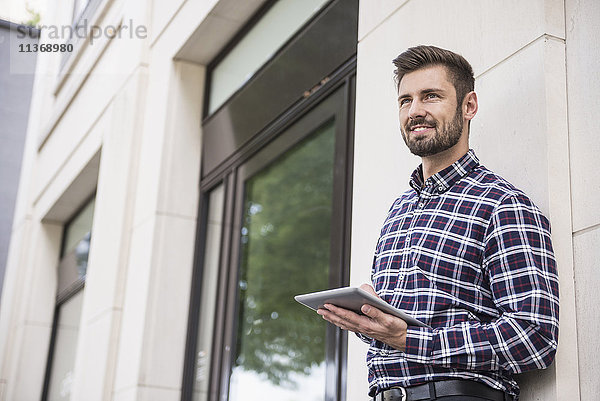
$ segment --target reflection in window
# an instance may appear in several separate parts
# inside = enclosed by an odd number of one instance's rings
[[[224,199],[224,187],[222,184],[210,192],[209,199],[209,204],[204,258],[200,308],[199,313],[199,327],[204,329],[198,330],[194,376],[193,401],[208,400],[209,376],[212,356],[211,351],[213,338],[212,331],[205,328],[212,327],[214,323],[218,274],[219,270],[219,257],[221,246],[221,236],[223,221]]]
[[[77,293],[62,304],[58,312],[56,330],[55,350],[52,362],[52,373],[47,401],[70,400],[71,392],[71,387],[73,380],[73,371],[78,337],[82,303],[83,299],[83,291],[78,291]]]
[[[77,269],[77,276],[80,278],[84,278],[87,272],[87,269],[89,253],[91,234],[89,231],[75,247],[74,253]]]
[[[92,200],[77,214],[65,228],[62,255],[58,268],[58,295],[60,300],[62,294],[68,293],[81,286],[85,279],[87,271],[88,256],[91,236],[91,229],[95,202]]]
[[[91,0],[74,0],[73,21],[75,23],[77,23],[82,16],[85,9],[90,1]]]
[[[244,218],[241,233],[242,251],[239,278],[236,352],[230,382],[229,401],[248,401],[270,399],[323,401],[325,394],[325,347],[326,323],[294,301],[294,295],[328,288],[329,271],[334,149],[334,126],[333,121],[290,150],[269,167],[246,181]]]
[[[209,100],[209,113],[213,112],[220,106],[237,90],[247,82],[265,62],[269,60],[286,41],[308,20],[319,11],[328,0],[278,0],[246,34],[242,40],[215,66],[212,72]]]
[[[49,356],[48,368],[42,400],[55,401],[71,400],[71,385],[73,381],[74,368],[79,330],[83,297],[84,292],[83,288],[87,271],[93,217],[95,201],[91,200],[65,227],[62,254],[58,269],[58,278],[57,301],[53,336],[53,347],[50,351]]]
[[[62,251],[63,256],[73,250],[77,245],[91,230],[93,215],[95,204],[95,200],[92,200],[69,222],[65,228],[64,237],[64,243]]]
[[[66,45],[71,45],[75,50],[85,38],[90,36],[91,28],[94,23],[93,20],[94,15],[100,4],[103,0],[74,0],[71,27],[68,31],[68,37],[64,34],[66,27],[61,27],[61,36],[62,34]],[[64,68],[74,51],[68,51],[62,53],[60,64],[60,69]]]

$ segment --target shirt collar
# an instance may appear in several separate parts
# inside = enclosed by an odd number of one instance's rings
[[[419,194],[423,188],[424,184],[428,186],[432,185],[434,186],[433,193],[442,193],[454,185],[458,181],[472,170],[479,165],[479,160],[475,154],[474,150],[470,149],[465,155],[451,165],[435,174],[430,177],[427,182],[423,182],[423,176],[422,165],[419,165],[412,174],[409,182],[410,186]]]

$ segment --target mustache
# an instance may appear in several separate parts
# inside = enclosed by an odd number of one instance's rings
[[[424,117],[419,117],[410,121],[405,126],[407,130],[411,130],[414,127],[418,125],[427,125],[435,128],[436,124],[435,120],[431,120]]]

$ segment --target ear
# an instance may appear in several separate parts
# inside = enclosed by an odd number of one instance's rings
[[[468,121],[474,118],[476,114],[478,109],[478,105],[477,96],[475,92],[471,91],[464,98],[462,107],[463,111],[463,118]]]

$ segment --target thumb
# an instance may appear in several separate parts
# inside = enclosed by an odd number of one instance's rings
[[[377,297],[380,298],[371,285],[365,283],[361,285],[360,288],[368,293]]]

